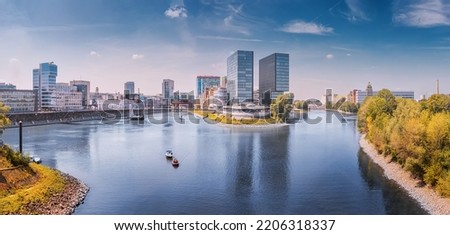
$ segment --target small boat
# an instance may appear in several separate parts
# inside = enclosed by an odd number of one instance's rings
[[[130,120],[144,120],[144,115],[132,115],[131,117],[130,115]]]
[[[179,161],[177,159],[173,159],[172,161],[172,165],[175,167],[178,167],[179,165]]]
[[[165,154],[166,158],[172,158],[173,156],[173,152],[171,150],[167,150]]]
[[[31,156],[30,157],[30,162],[33,162],[38,164],[42,162],[42,161],[39,157]]]

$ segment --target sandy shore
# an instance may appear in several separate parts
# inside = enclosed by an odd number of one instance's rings
[[[26,207],[28,207],[29,211],[33,211],[38,214],[45,215],[69,215],[73,213],[78,205],[80,205],[84,200],[89,190],[89,187],[81,181],[65,173],[61,173],[62,177],[66,180],[67,183],[63,191],[52,196],[45,204],[37,202],[27,204]]]
[[[420,186],[420,182],[412,178],[408,172],[403,169],[400,165],[394,162],[389,162],[389,158],[378,154],[375,148],[365,139],[365,135],[362,135],[360,141],[360,146],[369,157],[384,170],[386,177],[395,181],[408,192],[410,196],[419,202],[422,206],[429,214],[438,215],[450,215],[450,199],[439,196],[433,189],[426,186]]]

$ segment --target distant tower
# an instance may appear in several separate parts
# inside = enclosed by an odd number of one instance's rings
[[[371,83],[369,82],[366,88],[367,97],[368,96],[373,96],[373,89]]]
[[[439,95],[439,80],[437,80],[436,83],[436,94]]]

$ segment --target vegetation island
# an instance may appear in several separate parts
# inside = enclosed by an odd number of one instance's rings
[[[77,206],[83,201],[89,189],[83,182],[69,175],[48,167],[31,162],[29,156],[21,154],[10,147],[1,143],[0,150],[0,214],[4,215],[9,214],[46,214],[50,215],[65,214],[72,214]],[[11,123],[6,116],[9,108],[0,103],[0,129]]]
[[[292,93],[287,93],[280,95],[273,101],[269,107],[263,106],[257,106],[253,104],[246,104],[221,107],[220,111],[208,109],[209,110],[201,109],[195,109],[193,113],[201,117],[208,123],[217,123],[226,125],[247,126],[263,126],[279,124],[283,124],[287,122],[291,112],[297,105],[297,100],[294,104],[293,99],[294,97]]]

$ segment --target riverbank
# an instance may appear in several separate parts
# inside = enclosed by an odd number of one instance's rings
[[[422,186],[420,181],[412,178],[409,172],[405,171],[398,163],[391,162],[389,157],[385,157],[377,153],[376,148],[365,139],[365,135],[362,135],[360,139],[360,145],[364,152],[378,165],[384,170],[384,173],[387,178],[393,180],[406,190],[410,196],[420,203],[420,204],[429,214],[438,215],[450,215],[450,199],[442,197],[431,188],[426,186]]]
[[[49,197],[47,203],[35,202],[31,202],[26,205],[27,210],[32,211],[37,214],[44,215],[69,215],[73,213],[80,204],[82,204],[89,190],[89,188],[86,184],[74,177],[64,173],[60,172],[61,176],[66,183],[64,189],[60,192],[53,195]]]
[[[67,174],[45,166],[32,163],[28,166],[11,167],[4,169],[0,172],[0,214],[25,215],[29,214],[48,215],[67,215],[72,214],[75,210],[84,200],[90,188],[81,181]]]

